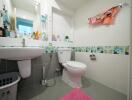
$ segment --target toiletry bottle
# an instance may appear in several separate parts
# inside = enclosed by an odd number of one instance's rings
[[[3,37],[3,29],[4,28],[0,27],[0,37]]]
[[[63,41],[68,42],[69,42],[69,36],[65,36],[65,40]]]
[[[13,31],[10,32],[10,37],[13,38],[17,37],[16,36],[16,33]]]
[[[3,22],[2,13],[0,16],[0,27],[4,26],[3,25]]]
[[[40,32],[37,31],[35,34],[35,39],[38,40],[40,39]]]
[[[10,37],[10,32],[7,28],[5,31],[5,35],[6,37]]]
[[[35,39],[35,32],[33,32],[31,36],[32,39]]]
[[[0,29],[0,37],[5,37],[5,31],[1,26]]]

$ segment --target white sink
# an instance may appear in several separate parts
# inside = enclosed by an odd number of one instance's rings
[[[41,56],[43,53],[43,48],[35,47],[0,47],[0,59],[15,60],[17,60],[18,66],[19,71],[21,76],[23,77],[21,78],[27,78],[31,76],[31,59],[35,58],[36,57]]]
[[[16,60],[29,60],[42,55],[43,51],[43,48],[35,47],[0,47],[0,59]]]
[[[42,55],[44,50],[43,49],[43,48],[38,47],[43,45],[43,41],[41,41],[30,39],[14,38],[4,37],[0,37],[0,59],[15,60],[17,61],[19,71],[22,78],[27,78],[31,76],[31,59],[38,57]]]

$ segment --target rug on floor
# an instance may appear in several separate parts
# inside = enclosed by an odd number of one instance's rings
[[[87,94],[83,92],[80,88],[76,88],[74,89],[67,94],[60,98],[62,99],[59,100],[92,100],[92,97],[87,95]]]

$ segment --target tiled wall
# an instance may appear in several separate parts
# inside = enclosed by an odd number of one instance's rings
[[[130,67],[130,74],[129,87],[130,91],[128,92],[130,92],[129,95],[130,100],[132,100],[132,64]]]
[[[26,79],[22,79],[19,84],[19,100],[30,100],[28,99],[36,95],[37,95],[45,90],[45,86],[43,86],[41,85],[42,75],[43,74],[42,69],[44,65],[45,69],[46,67],[50,67],[49,72],[48,74],[47,72],[47,77],[48,79],[52,77],[54,77],[53,74],[56,68],[61,66],[59,65],[58,61],[57,56],[56,54],[52,54],[52,58],[51,65],[49,64],[50,62],[50,54],[44,54],[43,56],[33,59],[31,63],[32,67],[32,73],[30,77]]]
[[[32,72],[31,77],[30,77],[26,79],[21,79],[18,86],[18,98],[19,96],[18,100],[28,100],[32,97],[36,95],[37,95],[45,90],[45,87],[41,85],[42,75],[42,69],[44,65],[48,67],[46,68],[50,67],[49,69],[49,73],[46,74],[48,78],[48,79],[54,77],[54,73],[57,67],[59,68],[61,67],[58,61],[57,52],[56,54],[58,47],[49,46],[44,48],[45,52],[43,56],[33,59],[32,60]],[[129,53],[129,46],[100,46],[94,47],[90,46],[92,47],[70,47],[68,48],[72,48],[74,52],[77,52],[99,53],[115,54],[128,55]],[[18,72],[18,66],[16,61],[4,60],[0,60],[0,74],[4,73],[13,72]],[[51,52],[52,56],[51,64],[49,64],[50,60],[50,54]],[[73,52],[72,56],[72,60],[76,59],[75,58],[75,56]]]
[[[20,83],[19,81],[18,90],[18,100],[28,100],[34,96],[37,95],[45,90],[45,86],[43,86],[41,85],[42,75],[42,70],[43,66],[47,66],[44,68],[49,68],[48,74],[47,72],[46,74],[48,79],[52,78],[54,77],[54,73],[56,69],[56,68],[60,68],[63,67],[59,64],[58,60],[57,53],[48,54],[50,53],[48,53],[46,54],[47,53],[43,54],[43,56],[33,59],[32,58],[31,65],[32,65],[31,68],[32,68],[31,71],[32,73],[30,77],[25,79],[21,79]],[[13,72],[18,72],[18,68],[17,61],[3,60],[1,60],[0,63],[0,74],[4,73]],[[75,56],[73,52],[72,55],[72,60],[76,59],[75,58],[74,56]],[[50,55],[52,55],[51,62],[51,64],[49,64],[50,62]]]
[[[129,55],[129,46],[90,46],[86,47],[70,47],[68,48],[72,48],[74,52],[83,52],[94,53],[98,53],[113,54],[128,55]],[[45,53],[49,53],[54,52],[54,53],[58,51],[57,50],[58,48],[62,48],[64,47],[56,47],[48,46],[50,47],[45,47],[44,51],[45,49]]]
[[[100,53],[113,54],[118,54],[125,55],[129,55],[129,46],[99,46],[95,47],[77,47],[73,48],[75,52],[85,52],[96,53]]]
[[[130,97],[130,100],[132,100],[132,78],[130,78],[130,95],[129,93]]]
[[[18,72],[18,68],[17,63],[16,61],[4,60],[0,60],[0,74],[6,73],[9,72],[14,72],[12,71],[17,72]]]

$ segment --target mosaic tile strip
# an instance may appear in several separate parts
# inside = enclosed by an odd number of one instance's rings
[[[129,46],[100,46],[94,47],[96,46],[93,46],[89,47],[68,47],[73,49],[73,51],[78,52],[83,52],[94,53],[98,53],[113,54],[118,54],[125,55],[129,55]],[[52,46],[48,46],[44,48],[44,52],[47,53],[56,53],[58,48],[65,48],[63,47],[56,47]]]
[[[69,47],[67,48],[72,48],[74,52],[82,52],[93,53],[97,53],[112,54],[116,54],[125,55],[129,55],[130,53],[129,48],[131,47],[127,46],[90,46],[86,47]],[[66,48],[64,47],[57,47],[50,45],[42,48],[44,48],[44,53],[57,53],[58,48]],[[1,46],[4,47],[8,47],[6,46]],[[10,45],[9,47],[11,47]]]
[[[58,49],[58,47],[48,46],[46,47],[44,47],[44,53],[56,53]]]
[[[129,46],[98,46],[96,47],[75,47],[72,49],[76,52],[84,52],[95,53],[99,53],[112,54],[116,54],[129,55]]]

